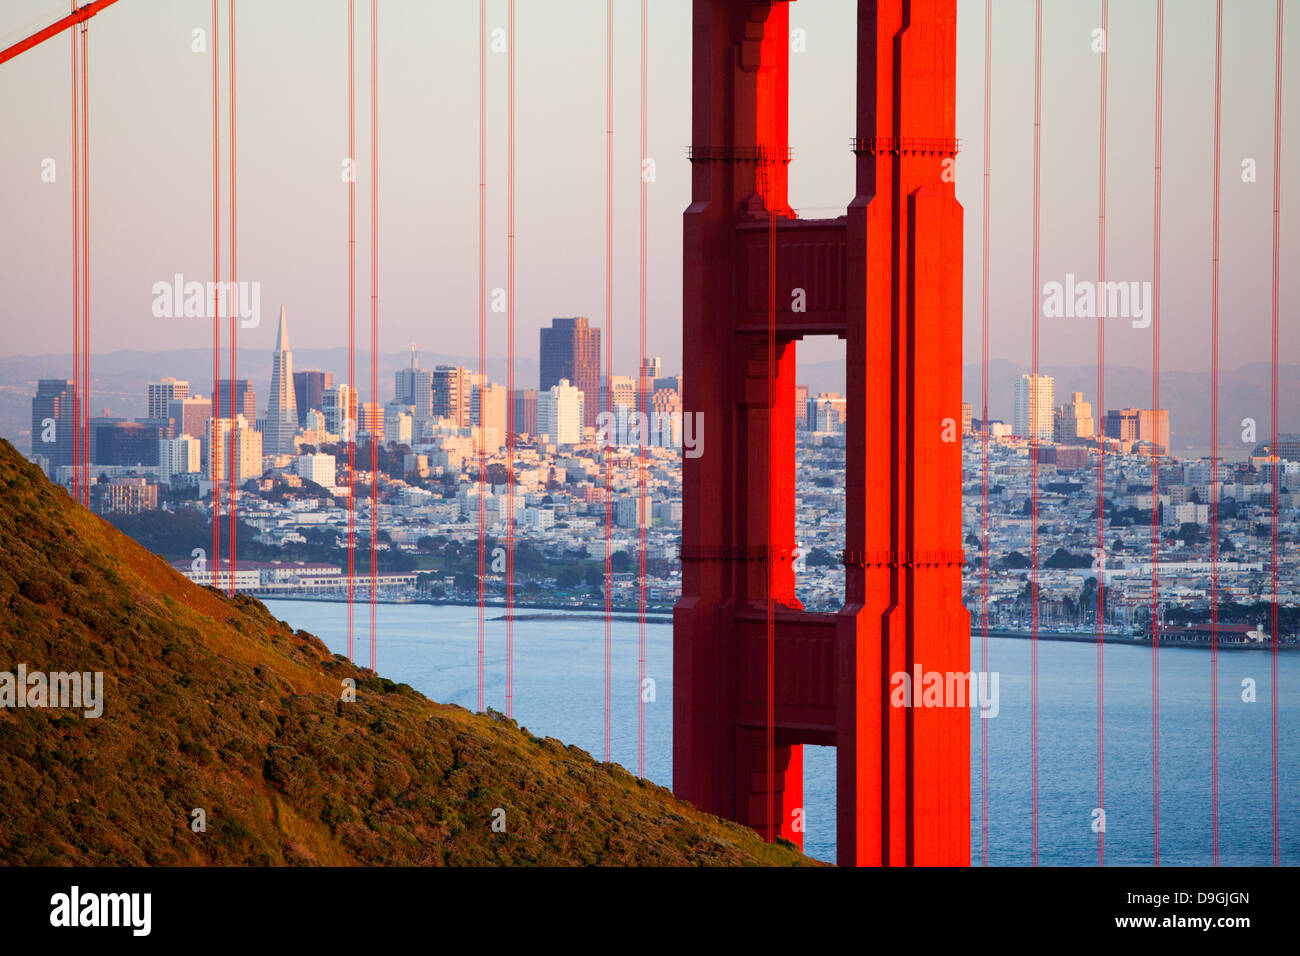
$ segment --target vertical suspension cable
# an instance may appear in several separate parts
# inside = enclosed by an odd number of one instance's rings
[[[508,186],[507,285],[508,394],[513,395],[515,388],[515,82],[515,0],[508,0],[508,135],[507,158]],[[506,496],[506,670],[507,717],[513,717],[513,641],[514,607],[514,474],[515,424],[512,401],[508,410]]]
[[[981,641],[980,646],[981,674],[988,674],[988,601],[990,584],[988,542],[989,538],[989,476],[990,472],[989,443],[989,287],[991,140],[992,11],[993,0],[985,0],[984,112],[981,315],[981,391],[982,396],[981,429],[981,532],[980,547],[982,562],[981,587]],[[981,785],[980,826],[981,834],[981,864],[989,866],[988,722],[980,719]]]
[[[72,421],[72,470],[71,487],[73,500],[81,502],[80,457],[81,435],[81,409],[87,398],[81,378],[80,351],[81,322],[80,311],[81,268],[80,261],[80,92],[78,44],[77,29],[70,30],[72,113],[72,155],[73,267],[73,345],[72,360],[74,379],[71,413]],[[56,435],[56,448],[66,444],[66,437],[62,438]],[[73,13],[76,8],[76,0],[70,0]]]
[[[89,428],[90,390],[89,367],[90,339],[90,296],[89,147],[88,52],[87,43],[88,21],[83,21],[81,28],[81,157],[82,247],[81,259],[82,275],[81,289],[82,297],[81,321],[82,325],[81,345],[82,381],[85,393],[81,406],[81,459],[83,474],[81,487],[85,506],[90,505],[90,453]]]
[[[377,0],[371,0],[370,10],[371,52],[371,191],[371,235],[370,239],[371,271],[370,283],[371,291],[370,330],[372,415],[378,415],[378,305],[378,176],[377,87],[378,77],[377,54]],[[377,599],[378,573],[377,558],[379,497],[378,476],[378,431],[382,424],[382,419],[377,423],[372,416],[369,431],[371,488],[369,506],[370,522],[370,669],[377,670]]]
[[[1152,503],[1151,532],[1152,566],[1151,617],[1152,643],[1152,785],[1153,865],[1160,866],[1160,794],[1159,653],[1161,621],[1159,590],[1160,534],[1161,507],[1160,500],[1160,462],[1161,448],[1156,447],[1152,463]],[[1154,210],[1152,325],[1152,402],[1153,416],[1160,407],[1160,319],[1162,261],[1161,242],[1163,127],[1164,0],[1157,0],[1156,25]]]
[[[481,381],[486,382],[486,146],[486,0],[479,0],[479,156],[478,279],[479,361],[478,370]],[[486,492],[486,446],[485,430],[481,426],[478,447],[478,517],[479,521],[478,544],[478,590],[477,711],[481,713],[484,709],[485,598]],[[515,397],[513,392],[507,392],[508,411],[513,411]]]
[[[1283,67],[1283,0],[1277,0],[1276,23],[1273,184],[1273,236],[1271,326],[1271,436],[1270,453],[1272,473],[1270,577],[1271,581],[1270,722],[1272,858],[1274,867],[1280,865],[1279,798],[1278,657],[1279,590],[1278,569],[1278,510],[1281,458],[1278,451],[1279,428],[1278,423],[1279,360],[1280,250],[1281,164],[1281,111]]]
[[[210,471],[213,483],[213,556],[211,582],[214,587],[220,587],[221,551],[221,504],[223,464],[220,460],[219,449],[224,445],[225,435],[221,409],[220,366],[220,323],[219,292],[215,285],[220,282],[220,132],[219,55],[219,0],[211,0],[212,100],[213,116],[212,139],[213,205],[213,261],[212,276],[214,284],[213,301],[213,378],[211,436],[208,449]]]
[[[605,397],[604,410],[607,430],[612,422],[613,408],[612,384],[614,356],[613,343],[614,324],[613,301],[613,70],[613,0],[606,1],[606,149],[605,216],[606,245],[605,254]],[[604,723],[604,760],[611,761],[612,735],[612,538],[613,517],[612,496],[612,442],[606,439],[602,452],[605,482],[604,500],[605,528]]]
[[[229,258],[230,284],[227,296],[227,309],[229,317],[229,371],[230,403],[232,426],[229,432],[229,453],[228,458],[230,498],[228,534],[229,564],[229,596],[234,597],[237,562],[237,501],[239,485],[239,463],[237,459],[239,441],[235,424],[237,414],[236,407],[237,348],[236,269],[236,105],[235,0],[228,0],[229,114]]]
[[[343,439],[347,447],[348,461],[348,503],[346,548],[347,552],[347,657],[354,660],[355,543],[355,423],[353,417],[353,408],[356,392],[355,369],[355,190],[356,168],[355,137],[355,80],[354,76],[355,44],[355,21],[354,0],[348,0],[348,155],[351,166],[348,188],[348,223],[349,229],[348,252],[348,358],[347,391],[338,396],[343,402]]]
[[[1032,308],[1032,373],[1029,395],[1030,418],[1029,437],[1031,483],[1031,574],[1030,578],[1031,634],[1031,789],[1032,864],[1037,867],[1039,858],[1038,727],[1038,650],[1039,615],[1038,584],[1039,451],[1038,430],[1039,323],[1041,187],[1041,91],[1042,69],[1042,0],[1035,0],[1035,78],[1034,101],[1033,198]]]
[[[646,636],[645,625],[646,603],[646,526],[650,515],[640,513],[647,506],[646,429],[639,428],[640,440],[638,507],[639,547],[638,600],[638,777],[645,777],[645,708],[644,689],[646,677]],[[639,238],[639,348],[640,356],[641,408],[648,422],[649,384],[646,375],[647,345],[647,292],[648,184],[645,176],[640,176]],[[648,25],[647,0],[641,0],[641,55],[640,154],[643,161],[648,154]]]
[[[1219,524],[1218,519],[1218,404],[1219,350],[1219,264],[1222,92],[1222,0],[1216,0],[1214,130],[1213,213],[1211,319],[1211,478],[1210,486],[1211,642],[1211,830],[1212,864],[1217,866],[1219,861],[1218,738],[1218,581]]]
[[[1098,443],[1097,564],[1096,714],[1097,740],[1097,806],[1104,813],[1104,598],[1105,575],[1104,446]],[[1099,127],[1098,260],[1098,290],[1105,289],[1106,261],[1106,221],[1107,97],[1109,29],[1109,1],[1102,0],[1102,30],[1103,44],[1100,56]],[[1103,297],[1099,295],[1097,315],[1097,373],[1099,409],[1104,409],[1105,355],[1105,328],[1106,312]],[[1105,865],[1105,830],[1103,826],[1097,830],[1098,866]]]

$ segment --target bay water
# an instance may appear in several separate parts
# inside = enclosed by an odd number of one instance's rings
[[[1153,859],[1152,649],[1109,644],[1104,647],[1104,808],[1097,796],[1097,648],[1089,643],[1038,642],[1039,796],[1039,862],[1045,865],[1094,865],[1098,859],[1098,829],[1104,818],[1106,865],[1149,865]],[[1159,824],[1161,865],[1208,865],[1212,859],[1211,658],[1208,649],[1166,647],[1159,652]],[[1218,834],[1221,865],[1269,865],[1272,861],[1270,654],[1260,651],[1218,652]],[[512,716],[535,735],[555,737],[604,758],[605,622],[600,613],[515,620]],[[989,670],[998,674],[997,716],[983,719],[971,709],[972,863],[983,860],[981,733],[988,739],[987,860],[995,866],[1032,863],[1031,642],[1018,638],[989,638]],[[410,685],[433,700],[477,708],[478,611],[475,607],[385,604],[378,607],[377,665],[380,675]],[[1278,699],[1280,852],[1283,865],[1300,864],[1300,652],[1278,655]],[[653,683],[653,700],[645,704],[644,775],[671,788],[672,694],[672,627],[648,621],[644,628],[645,674]],[[612,760],[638,772],[639,624],[622,619],[612,624]],[[835,751],[830,747],[805,747],[805,851],[821,860],[835,859]],[[346,653],[346,605],[335,602],[280,600],[265,602],[275,616],[319,636],[336,653]],[[507,707],[506,632],[501,609],[488,609],[485,630],[485,705],[504,713]],[[355,616],[354,659],[363,664],[370,660],[368,608]],[[979,634],[972,636],[972,668],[980,662]]]

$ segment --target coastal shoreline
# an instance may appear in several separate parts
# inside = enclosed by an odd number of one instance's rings
[[[580,619],[591,619],[594,615],[603,619],[605,610],[603,606],[577,606],[569,604],[533,603],[515,603],[512,617],[514,621]],[[264,595],[253,591],[245,592],[261,601],[294,601],[314,603],[347,603],[347,598],[331,595]],[[398,606],[421,605],[448,607],[478,608],[478,602],[454,601],[423,599],[396,600],[389,598],[379,598],[377,604]],[[648,623],[672,623],[672,608],[647,608],[645,619]],[[613,607],[613,620],[639,623],[638,607]],[[485,602],[485,609],[505,611],[506,606],[503,600]],[[553,614],[520,614],[519,611],[545,611],[562,612]],[[490,621],[505,621],[508,615],[504,614],[486,619]],[[357,597],[355,604],[368,604],[370,599]]]
[[[604,619],[604,607],[531,602],[515,604],[513,615],[499,614],[485,620],[496,623],[511,619],[516,622]],[[404,600],[381,599],[376,603],[388,605],[424,605],[444,607],[478,608],[477,602],[420,599]],[[1096,644],[1096,633],[1075,633],[1040,631],[1037,639],[1047,641]],[[346,598],[334,596],[276,595],[266,597],[253,593],[260,600],[274,600],[347,604]],[[1103,644],[1150,648],[1154,645],[1150,640],[1110,634],[1103,637]],[[988,637],[1033,640],[1031,633],[1023,629],[989,628]],[[638,623],[640,619],[637,607],[614,607],[611,620],[624,623]],[[653,624],[672,624],[671,608],[647,608],[645,622]],[[1255,644],[1221,643],[1218,650],[1270,652],[1272,648],[1270,643]],[[1210,641],[1175,641],[1161,641],[1161,648],[1211,649]],[[1300,651],[1300,642],[1279,643],[1278,651]],[[486,602],[484,610],[505,611],[504,601]],[[971,626],[972,638],[981,637],[981,632],[978,626]],[[357,599],[356,603],[368,603],[368,599]]]
[[[1040,631],[1037,639],[1065,642],[1097,644],[1096,633],[1072,633]],[[1150,648],[1154,646],[1150,638],[1135,638],[1112,634],[1103,636],[1103,643],[1135,647]],[[1020,629],[1005,629],[989,628],[988,636],[993,637],[1028,640],[1034,639],[1029,631]],[[1220,642],[1218,650],[1249,651],[1272,651],[1271,643],[1245,644]],[[1210,641],[1179,641],[1165,640],[1158,645],[1163,649],[1176,648],[1211,649]],[[1277,646],[1279,651],[1289,651],[1300,650],[1300,642],[1281,643]],[[972,637],[981,636],[981,630],[976,626],[972,626]]]

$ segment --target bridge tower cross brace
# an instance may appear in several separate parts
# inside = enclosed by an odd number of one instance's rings
[[[683,594],[674,611],[674,791],[700,808],[802,844],[803,744],[837,747],[837,848],[841,865],[968,865],[970,860],[970,620],[961,598],[962,209],[954,197],[956,0],[858,0],[857,18],[856,195],[837,219],[799,219],[787,204],[790,0],[694,0],[692,200],[684,215],[684,410],[703,414],[703,454],[683,463]],[[806,613],[795,598],[795,349],[801,336],[833,333],[847,342],[845,600],[838,613]],[[768,780],[767,614],[769,597],[774,608],[774,779]],[[775,285],[776,360],[769,370],[769,281]],[[769,213],[776,213],[774,269],[769,264]]]

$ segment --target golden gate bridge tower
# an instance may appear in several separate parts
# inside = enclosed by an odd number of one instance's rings
[[[922,706],[920,687],[912,687],[911,706],[894,706],[901,675],[970,673],[970,621],[961,599],[962,210],[954,195],[956,0],[859,0],[857,14],[856,194],[838,219],[799,220],[787,205],[789,4],[786,0],[694,0],[692,200],[684,215],[684,409],[703,414],[704,453],[683,463],[682,596],[674,611],[674,791],[700,808],[802,844],[802,745],[837,747],[837,846],[841,865],[968,865],[970,861],[970,710],[963,706]],[[829,334],[845,339],[847,362],[845,597],[838,613],[806,613],[795,596],[795,353],[801,336]]]

